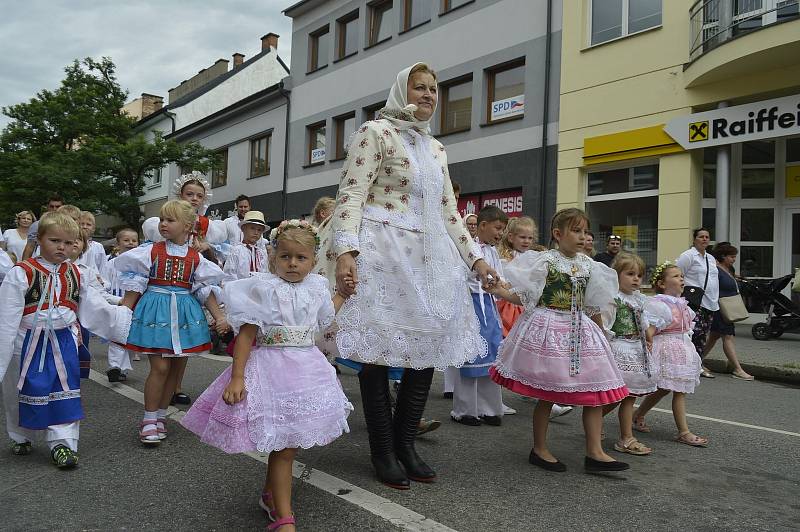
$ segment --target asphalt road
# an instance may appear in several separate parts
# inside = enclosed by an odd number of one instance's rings
[[[800,516],[800,388],[760,381],[746,383],[723,376],[703,382],[689,402],[690,424],[693,432],[710,437],[710,447],[701,450],[672,442],[675,430],[666,400],[648,420],[655,430],[641,440],[656,450],[650,457],[619,457],[632,463],[631,471],[613,475],[589,475],[583,472],[583,439],[579,412],[554,420],[550,433],[551,448],[570,469],[564,474],[548,473],[528,464],[532,404],[508,393],[505,402],[520,412],[504,418],[502,427],[467,427],[449,421],[450,402],[441,398],[441,374],[436,375],[426,415],[443,420],[442,428],[419,439],[418,450],[439,473],[439,481],[431,485],[415,484],[405,493],[384,487],[372,475],[356,376],[344,373],[341,383],[356,409],[350,418],[351,432],[327,447],[300,452],[294,499],[299,530],[323,531],[400,530],[518,531],[543,530],[795,530]],[[106,386],[103,346],[93,345],[95,380],[84,380],[84,402],[88,415],[81,428],[80,465],[75,471],[57,471],[51,464],[43,442],[27,458],[0,452],[0,530],[264,530],[265,518],[256,504],[265,466],[254,456],[225,454],[204,445],[175,422],[169,421],[170,437],[159,449],[144,449],[135,438],[142,407],[137,401],[147,370],[147,361],[137,362],[126,386]],[[194,398],[225,368],[225,359],[200,358],[191,361],[183,387]],[[606,447],[610,450],[619,428],[615,417],[606,420]]]

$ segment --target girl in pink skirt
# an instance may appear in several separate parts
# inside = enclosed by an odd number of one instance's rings
[[[533,415],[534,444],[528,462],[550,471],[563,472],[567,468],[548,450],[546,438],[550,412],[554,403],[584,407],[583,420],[586,437],[585,467],[587,471],[621,471],[629,468],[628,464],[616,461],[603,451],[601,442],[602,422],[602,406],[615,403],[627,396],[628,392],[603,331],[601,314],[607,321],[614,307],[613,299],[618,290],[618,279],[615,271],[581,253],[589,222],[585,212],[572,208],[556,212],[551,224],[551,235],[558,248],[543,252],[527,251],[509,264],[506,276],[511,285],[510,291],[500,287],[491,292],[525,308],[501,346],[496,362],[490,373],[494,381],[519,394],[539,399]]]
[[[233,365],[224,371],[197,400],[181,421],[183,425],[200,436],[202,441],[229,453],[256,451],[269,454],[267,476],[259,503],[272,522],[266,530],[293,531],[295,520],[291,507],[292,465],[297,449],[329,444],[349,429],[346,419],[353,408],[345,396],[333,368],[314,344],[314,333],[330,325],[345,298],[337,293],[331,301],[327,278],[310,272],[314,266],[316,231],[308,222],[292,220],[275,229],[272,241],[275,249],[270,258],[270,273],[253,273],[251,277],[225,283],[223,299],[228,309],[228,321],[237,333]]]

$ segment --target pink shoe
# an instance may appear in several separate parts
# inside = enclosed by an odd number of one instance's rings
[[[271,507],[272,503],[272,496],[271,491],[267,490],[268,491],[263,491],[259,500],[259,506],[265,511],[270,522],[275,522],[276,520]]]
[[[292,516],[282,518],[274,522],[269,524],[266,529],[268,531],[272,531],[277,530],[285,525],[295,525],[295,518],[292,514]]]
[[[158,436],[159,440],[163,440],[167,438],[167,431],[165,425],[166,418],[158,418],[156,423]]]
[[[158,434],[157,426],[157,422],[150,420],[140,422],[139,438],[141,443],[150,446],[155,446],[160,444],[161,440]],[[153,427],[146,430],[145,427]]]

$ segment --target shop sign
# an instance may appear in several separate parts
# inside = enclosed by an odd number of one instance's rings
[[[786,198],[800,198],[800,166],[790,166],[786,168],[786,175],[785,194]]]
[[[694,149],[792,135],[800,133],[800,94],[775,99],[692,114],[671,120],[664,128],[665,132],[685,149]]]
[[[311,158],[310,163],[313,164],[325,161],[326,153],[326,148],[319,148],[311,150]]]
[[[524,114],[524,95],[520,95],[492,102],[491,111],[491,121],[507,118],[518,115]]]
[[[522,189],[514,189],[512,190],[482,194],[463,195],[459,198],[458,209],[462,217],[467,214],[477,214],[484,207],[488,205],[492,205],[496,206],[505,212],[509,217],[518,217],[523,215]]]

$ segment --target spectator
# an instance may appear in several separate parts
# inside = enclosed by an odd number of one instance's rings
[[[27,236],[31,226],[35,221],[35,217],[32,211],[24,210],[16,215],[16,228],[6,230],[3,234],[3,246],[6,251],[14,255],[15,260],[21,260],[27,241]]]
[[[606,246],[606,251],[594,255],[594,260],[602,263],[609,267],[618,253],[621,251],[621,247],[622,240],[620,235],[608,234]],[[592,239],[592,249],[593,247],[593,237]]]
[[[588,256],[593,258],[595,255],[595,251],[593,245],[594,239],[594,235],[592,231],[587,231],[585,235],[584,245],[584,249],[583,253]]]
[[[39,221],[34,221],[29,228],[27,235],[27,241],[22,256],[17,258],[21,261],[30,258],[38,246],[37,237]],[[54,212],[64,205],[63,199],[59,195],[55,194],[48,199],[47,208],[47,212]]]
[[[334,211],[336,204],[335,198],[326,196],[318,199],[313,210],[313,225],[317,227],[321,225]]]
[[[711,351],[720,337],[722,337],[723,351],[733,369],[731,377],[749,381],[755,378],[742,369],[735,350],[735,327],[733,323],[726,323],[720,310],[715,310],[713,316],[709,336],[702,355],[703,359]],[[717,262],[719,285],[719,297],[733,296],[739,293],[735,273],[734,266],[739,250],[728,242],[721,242],[714,246],[711,252]]]
[[[477,235],[478,224],[477,219],[477,215],[473,213],[465,215],[463,219],[466,227],[470,235],[474,239]]]
[[[235,199],[236,213],[225,220],[228,242],[232,245],[242,242],[242,233],[240,229],[240,223],[244,218],[245,214],[251,210],[251,205],[250,198],[247,196],[242,194]]]

